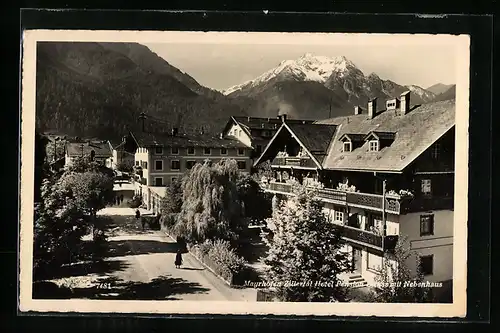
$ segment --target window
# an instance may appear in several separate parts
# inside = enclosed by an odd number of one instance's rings
[[[180,170],[180,161],[178,160],[172,160],[171,163],[171,170]]]
[[[155,186],[163,186],[163,178],[161,177],[155,177]]]
[[[195,148],[193,147],[188,147],[187,150],[187,154],[190,155],[194,155],[195,153]]]
[[[161,160],[156,160],[155,163],[155,170],[158,171],[162,171],[163,169],[163,161]]]
[[[211,148],[204,148],[204,155],[210,155],[211,153]]]
[[[227,149],[225,148],[221,148],[220,152],[222,156],[223,155],[227,155]]]
[[[179,153],[179,148],[177,147],[171,147],[171,154],[174,155],[178,155]]]
[[[368,252],[367,255],[367,268],[371,270],[377,271],[381,271],[382,267],[382,262],[383,258],[380,256]]]
[[[242,130],[238,130],[238,137],[241,137],[242,133]]]
[[[196,162],[194,161],[187,161],[186,163],[186,167],[188,170],[192,169]]]
[[[434,233],[434,215],[421,215],[420,218],[420,236],[426,236],[433,235]]]
[[[177,181],[177,177],[172,177],[171,180],[172,183]]]
[[[421,192],[425,195],[430,195],[431,193],[432,188],[431,187],[431,180],[429,179],[422,179],[421,182]]]
[[[246,169],[246,162],[244,161],[239,161],[237,162],[238,166],[238,169]]]
[[[266,130],[262,132],[262,136],[265,137],[269,137],[270,136],[270,132]]]
[[[439,159],[440,152],[440,148],[441,148],[439,143],[435,143],[432,147],[431,151],[431,155],[433,159]]]
[[[155,154],[160,155],[164,154],[163,153],[163,148],[161,147],[155,147]]]
[[[240,156],[245,155],[245,150],[242,148],[238,148],[237,154]]]
[[[421,256],[420,259],[420,271],[424,276],[433,275],[433,255],[427,255],[425,256]]]
[[[379,149],[379,141],[377,140],[373,140],[369,142],[369,151],[378,151]]]
[[[345,152],[349,152],[353,149],[351,149],[352,145],[351,142],[344,142],[343,147],[343,151]]]
[[[147,169],[148,165],[148,163],[147,162],[143,162],[143,169]]]
[[[345,212],[336,210],[334,213],[334,221],[338,222],[342,222],[343,224],[344,220],[344,213]]]
[[[135,165],[138,166],[140,166],[140,161],[135,161]]]

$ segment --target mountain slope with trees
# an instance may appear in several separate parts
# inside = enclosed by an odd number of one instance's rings
[[[161,60],[147,48],[136,44],[124,44],[116,45],[81,42],[42,42],[37,45],[37,71],[36,126],[39,131],[58,131],[70,136],[95,137],[105,139],[118,139],[128,130],[139,130],[138,116],[142,112],[160,120],[146,123],[148,129],[162,129],[176,127],[185,132],[199,131],[202,127],[205,132],[218,132],[231,115],[246,115],[240,107],[220,94],[198,84],[195,80],[179,71],[167,63],[161,64]]]

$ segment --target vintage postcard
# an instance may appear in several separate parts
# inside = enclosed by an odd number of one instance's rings
[[[469,80],[469,35],[136,31],[26,30],[22,42],[22,135],[19,305],[20,311],[47,312],[176,314],[253,314],[339,316],[464,317],[466,309]]]

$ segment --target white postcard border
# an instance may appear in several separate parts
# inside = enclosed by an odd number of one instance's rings
[[[470,38],[465,35],[336,33],[203,32],[153,31],[105,31],[83,30],[26,30],[23,35],[21,130],[20,248],[19,311],[52,312],[169,314],[230,314],[340,316],[440,317],[465,317],[466,313],[468,178],[468,141]],[[157,43],[225,43],[254,44],[321,44],[326,43],[367,45],[372,44],[398,43],[402,45],[430,44],[449,45],[456,48],[456,112],[455,187],[453,261],[453,304],[403,304],[369,303],[305,303],[208,301],[204,302],[184,301],[50,300],[32,299],[34,170],[35,98],[36,68],[36,45],[37,41],[89,41]],[[310,35],[305,39],[293,38],[298,34]]]

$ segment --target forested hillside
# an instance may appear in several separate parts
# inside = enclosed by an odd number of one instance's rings
[[[37,53],[37,85],[36,124],[39,131],[55,131],[73,136],[112,139],[120,138],[127,130],[135,130],[140,128],[138,118],[140,113],[144,112],[149,116],[164,120],[159,122],[146,121],[146,127],[166,128],[177,127],[182,131],[199,131],[202,126],[207,132],[218,132],[231,115],[246,115],[244,111],[233,102],[221,95],[197,84],[194,79],[186,75],[185,81],[189,86],[179,80],[184,74],[173,69],[169,72],[167,62],[163,68],[157,58],[154,67],[149,59],[156,56],[146,47],[131,47],[133,59],[129,58],[124,50],[119,51],[106,44],[78,42],[43,42],[38,44]]]

